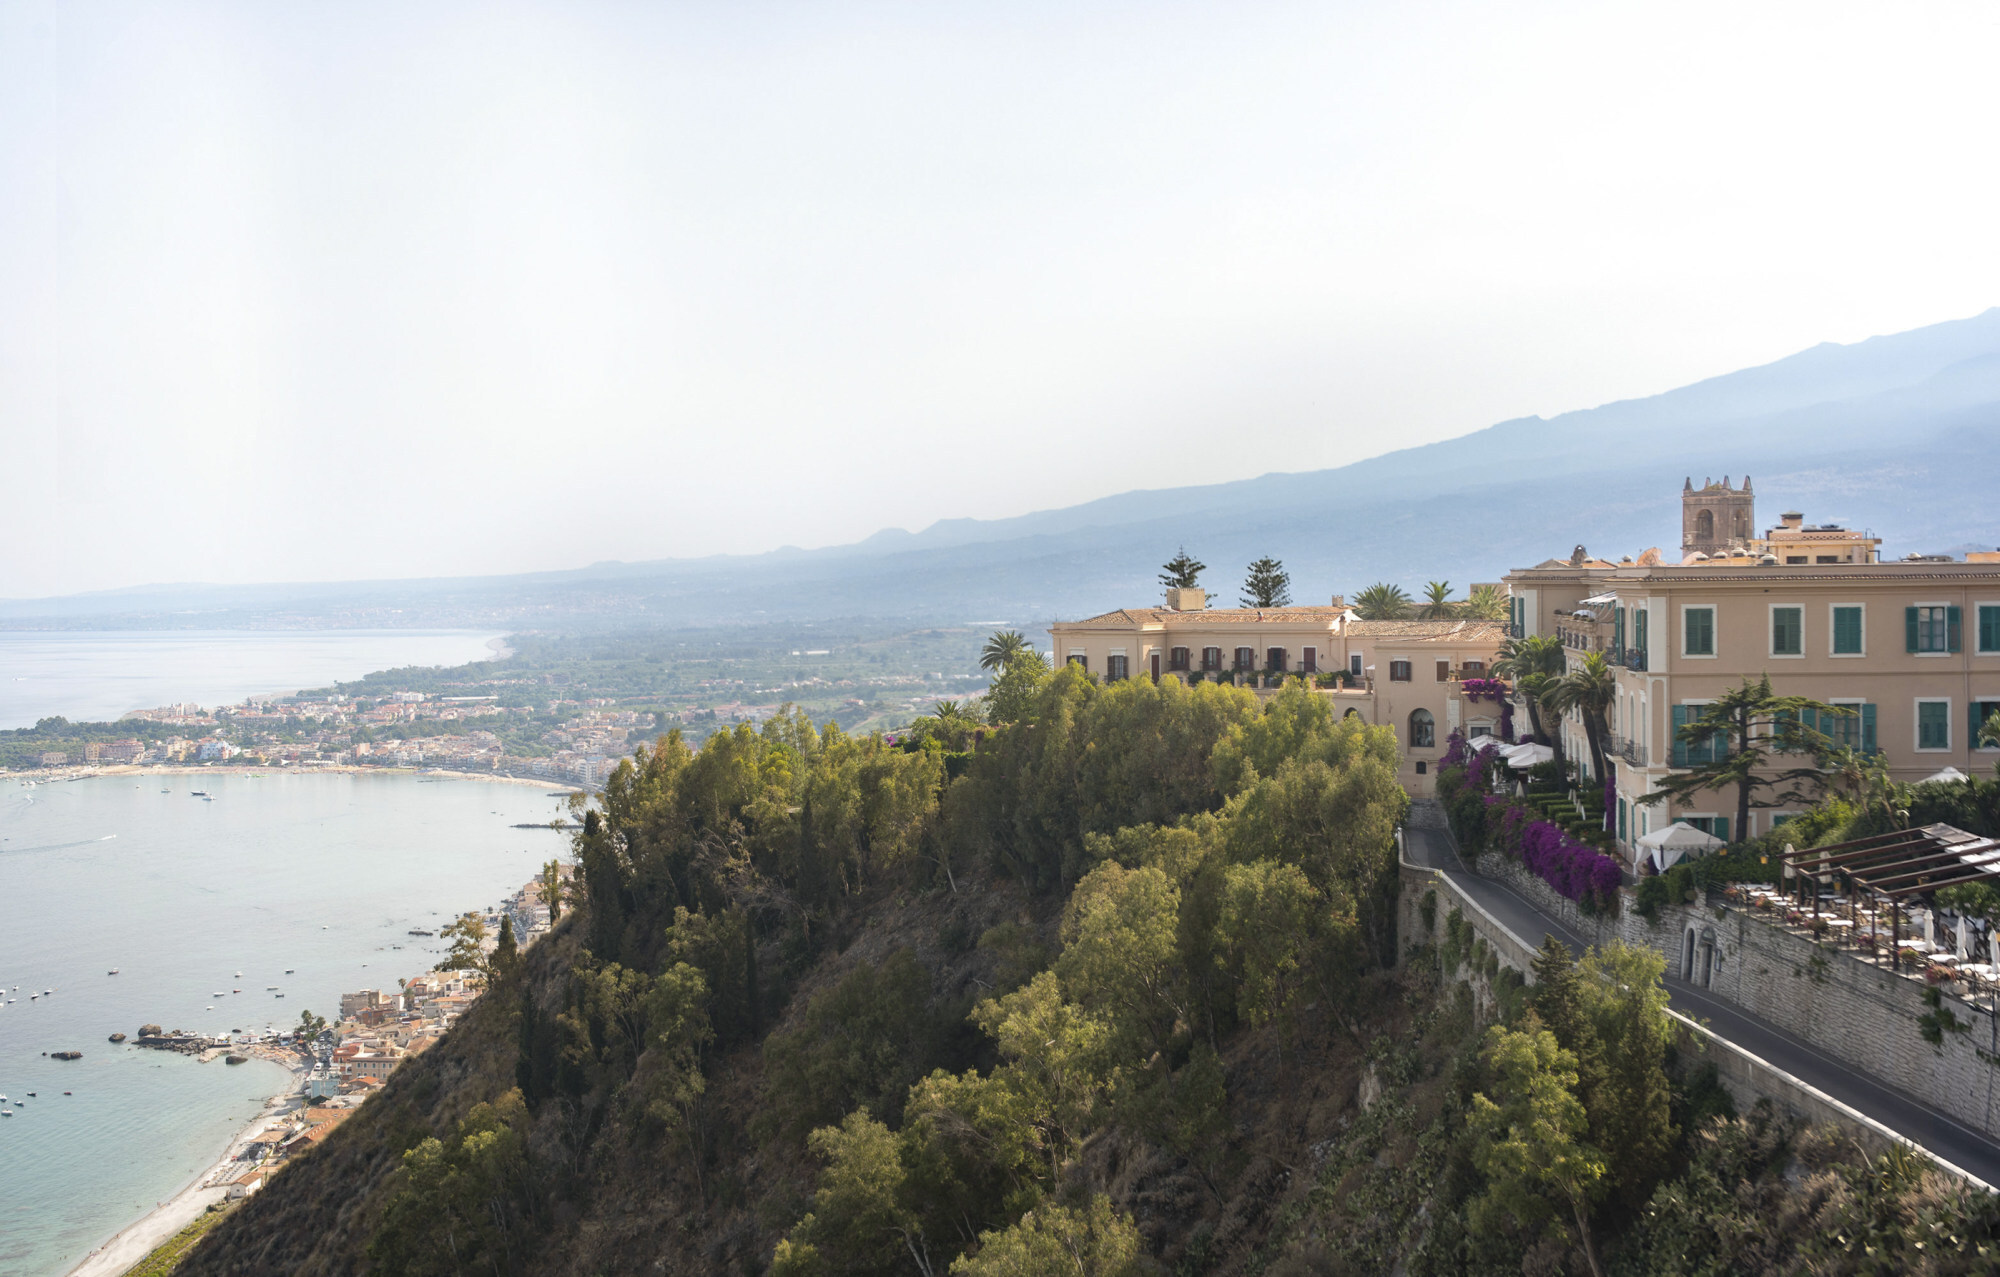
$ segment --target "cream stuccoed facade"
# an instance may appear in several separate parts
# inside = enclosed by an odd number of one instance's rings
[[[1828,527],[1818,544],[1847,562],[1804,562],[1774,553],[1801,519],[1790,513],[1753,556],[1723,552],[1674,564],[1614,562],[1578,554],[1507,574],[1513,634],[1556,636],[1574,669],[1590,651],[1603,651],[1617,670],[1617,693],[1608,717],[1607,765],[1616,777],[1615,828],[1629,855],[1636,839],[1679,818],[1732,840],[1764,833],[1796,812],[1782,808],[1752,810],[1749,829],[1735,829],[1735,791],[1706,793],[1689,803],[1638,804],[1672,768],[1690,764],[1675,730],[1722,692],[1768,674],[1775,693],[1809,697],[1856,711],[1822,726],[1842,742],[1879,755],[1896,781],[1921,781],[1951,766],[1968,775],[1992,771],[2000,751],[1978,744],[1979,724],[2000,706],[2000,562],[1930,558],[1883,562],[1876,558],[1873,538]],[[1588,768],[1590,753],[1581,721],[1573,712],[1560,723],[1566,754]]]
[[[1478,621],[1364,621],[1338,600],[1326,607],[1207,608],[1200,590],[1169,591],[1169,606],[1128,608],[1077,621],[1057,622],[1049,629],[1056,662],[1080,664],[1088,674],[1109,681],[1132,677],[1221,680],[1255,687],[1260,697],[1276,694],[1264,675],[1342,675],[1343,686],[1314,688],[1333,703],[1334,713],[1393,728],[1402,753],[1401,780],[1412,795],[1429,795],[1448,734],[1459,729],[1470,735],[1499,734],[1500,707],[1489,701],[1470,701],[1461,694],[1462,679],[1487,675],[1506,631],[1502,623]]]

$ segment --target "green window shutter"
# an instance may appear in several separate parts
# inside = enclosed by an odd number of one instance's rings
[[[1673,735],[1671,746],[1671,767],[1684,768],[1689,765],[1688,748],[1681,735],[1682,730],[1690,720],[1692,707],[1683,705],[1671,706]]]
[[[1906,651],[1913,653],[1919,651],[1919,609],[1913,606],[1905,608],[1906,626]]]
[[[1862,610],[1857,607],[1836,607],[1834,611],[1834,633],[1833,650],[1835,654],[1860,654],[1862,650]],[[1996,613],[2000,613],[2000,609],[1995,609]]]
[[[1962,652],[1962,609],[1957,606],[1951,606],[1946,609],[1947,613],[1947,628],[1948,634],[1947,651],[1954,653]]]
[[[1803,653],[1802,638],[1802,609],[1795,607],[1780,607],[1772,610],[1772,652],[1778,655],[1799,655]]]
[[[1713,835],[1726,843],[1730,841],[1729,826],[1730,828],[1730,817],[1714,817]]]
[[[1868,755],[1877,752],[1876,722],[1876,704],[1867,703],[1860,706],[1861,750]]]
[[[1927,701],[1918,703],[1918,744],[1921,749],[1940,750],[1949,748],[1949,706],[1945,702]]]
[[[1647,648],[1648,638],[1648,618],[1649,614],[1644,608],[1635,612],[1634,621],[1634,643],[1642,652]],[[1996,609],[1996,613],[2000,613],[2000,609]]]
[[[1621,649],[1625,646],[1626,620],[1626,609],[1622,606],[1614,608],[1614,646]]]
[[[1993,652],[2000,651],[2000,606],[1982,605],[1977,610],[1978,626],[1978,650],[1982,652]]]

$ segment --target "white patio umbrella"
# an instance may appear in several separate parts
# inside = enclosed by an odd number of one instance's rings
[[[1638,844],[1647,848],[1656,869],[1664,872],[1690,851],[1715,849],[1725,845],[1723,841],[1677,819],[1672,823],[1639,838]]]
[[[1938,772],[1925,778],[1923,783],[1938,782],[1962,782],[1968,779],[1967,775],[1953,766],[1948,766]]]
[[[1524,770],[1553,759],[1555,753],[1551,747],[1531,743],[1517,746],[1507,755],[1510,768]]]

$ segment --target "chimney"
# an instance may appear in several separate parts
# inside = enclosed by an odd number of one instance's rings
[[[1780,517],[1782,526],[1789,530],[1801,530],[1803,518],[1803,512],[1791,511],[1782,513]]]
[[[1333,594],[1331,598],[1330,606],[1335,609],[1344,609],[1348,606],[1343,594]]]
[[[1166,605],[1170,610],[1191,612],[1205,610],[1206,602],[1205,590],[1191,587],[1174,587],[1166,590]]]

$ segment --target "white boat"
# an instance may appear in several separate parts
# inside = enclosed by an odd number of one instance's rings
[[[120,969],[114,968],[108,971],[107,975],[116,975],[120,973]]]

